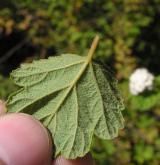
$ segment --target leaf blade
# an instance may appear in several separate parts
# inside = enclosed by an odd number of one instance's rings
[[[55,65],[55,61],[50,59],[38,62],[34,62],[31,64],[24,64],[19,70],[14,72],[12,76],[15,83],[22,87],[22,90],[9,98],[8,103],[8,108],[9,112],[25,112],[33,115],[45,125],[49,129],[53,136],[57,154],[61,154],[67,158],[73,159],[84,156],[89,150],[91,144],[93,133],[104,139],[110,139],[116,137],[119,129],[123,127],[123,121],[121,111],[123,108],[123,104],[115,86],[117,82],[107,79],[101,66],[92,63],[91,58],[91,52],[90,56],[86,58],[76,55],[74,58],[76,58],[73,66],[73,60],[66,61],[68,55],[61,56],[57,59],[63,59],[67,65],[64,65],[57,70],[53,69],[48,73],[50,67],[57,68]],[[32,68],[45,66],[51,65],[47,68],[40,69],[38,73],[37,70],[32,70]],[[46,79],[42,78],[39,74],[43,70],[46,75]],[[31,75],[29,72],[28,68],[31,68]],[[35,81],[32,80],[36,73]],[[26,84],[26,76],[28,82]],[[105,94],[107,90],[109,94]],[[68,58],[69,59],[74,57],[73,56]]]

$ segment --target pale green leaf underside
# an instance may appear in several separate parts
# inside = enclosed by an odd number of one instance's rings
[[[21,68],[12,72],[11,77],[17,85],[21,86],[20,90],[10,96],[8,100],[8,112],[22,112],[32,114],[48,128],[52,134],[56,148],[56,154],[61,154],[67,158],[73,159],[77,157],[82,157],[89,151],[93,134],[103,139],[111,139],[117,136],[119,129],[123,128],[123,118],[121,112],[124,108],[123,102],[117,88],[117,82],[110,74],[105,71],[103,67],[88,60],[88,58],[70,54],[66,54],[57,57],[53,57],[45,60],[36,61],[30,64],[25,64],[21,66]]]

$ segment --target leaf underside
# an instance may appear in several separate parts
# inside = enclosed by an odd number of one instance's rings
[[[70,54],[66,54],[44,60],[36,61],[30,64],[24,64],[18,69],[12,72],[11,77],[16,84],[22,88],[20,90],[10,96],[7,102],[9,113],[16,112],[21,112],[33,115],[45,125],[50,131],[54,139],[54,143],[56,147],[56,155],[60,154],[69,159],[73,159],[84,156],[89,151],[93,134],[103,139],[112,139],[118,135],[118,129],[123,128],[124,121],[121,112],[124,108],[122,99],[117,89],[117,82],[108,71],[104,70],[103,66],[94,63],[86,57]]]

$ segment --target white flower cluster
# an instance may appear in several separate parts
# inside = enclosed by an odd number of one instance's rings
[[[154,75],[149,72],[146,68],[139,68],[135,70],[130,77],[129,88],[130,88],[130,92],[134,95],[138,95],[138,94],[143,92],[145,90],[152,90],[153,86]]]

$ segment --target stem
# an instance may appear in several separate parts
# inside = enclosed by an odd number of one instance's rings
[[[99,40],[99,36],[97,35],[96,35],[93,41],[87,56],[88,58],[89,63],[91,61],[93,56],[98,44]]]
[[[4,63],[5,61],[9,59],[13,54],[14,56],[14,53],[24,46],[28,40],[28,39],[29,38],[25,39],[19,43],[5,54],[0,58],[0,64]]]

